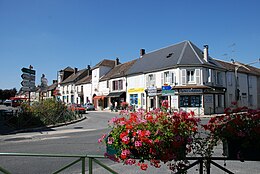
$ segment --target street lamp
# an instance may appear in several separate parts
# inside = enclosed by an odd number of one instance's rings
[[[236,67],[235,68],[235,99],[237,103],[239,99],[239,94],[240,90],[238,88],[238,70],[240,67],[244,67],[245,69],[249,70],[249,68],[245,66],[249,65],[254,64],[259,62],[260,64],[260,57],[258,60],[247,64],[234,64],[238,62],[234,62],[234,61],[232,58],[231,60]]]

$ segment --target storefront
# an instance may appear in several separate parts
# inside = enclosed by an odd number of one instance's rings
[[[126,101],[126,92],[124,91],[120,92],[111,92],[105,97],[107,97],[110,104],[114,108],[116,107],[117,109],[121,109],[120,107],[122,102]]]
[[[188,112],[193,111],[197,116],[204,115],[208,115],[218,113],[223,113],[225,105],[225,96],[224,98],[225,92],[225,88],[214,88],[206,86],[194,86],[191,88],[183,88],[179,87],[175,88],[176,94],[177,96],[178,106],[177,106],[180,111],[184,111]]]
[[[94,107],[98,110],[102,110],[107,107],[107,100],[106,96],[102,95],[103,96],[98,96],[94,94],[93,97],[93,101],[92,101],[94,105]]]
[[[129,90],[128,88],[127,95],[128,93],[127,99],[130,105],[131,106],[135,108],[135,109],[140,108],[145,108],[145,92],[144,88],[130,88]]]

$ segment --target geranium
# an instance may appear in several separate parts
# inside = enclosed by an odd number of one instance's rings
[[[150,164],[155,167],[160,167],[160,162],[169,163],[173,161],[184,160],[187,153],[191,151],[192,144],[198,131],[198,119],[194,117],[190,114],[185,112],[175,113],[171,114],[165,110],[156,109],[150,112],[146,112],[140,108],[137,112],[121,112],[121,117],[111,119],[110,123],[111,131],[102,141],[106,143],[107,151],[106,156],[116,161],[121,161],[125,164],[133,165],[135,164],[139,166],[142,170],[146,170],[148,166],[146,161],[150,161]],[[113,148],[113,152],[108,152]],[[135,163],[137,159],[139,163]]]
[[[214,117],[210,119],[207,125],[204,125],[204,128],[209,131],[210,135],[210,140],[213,145],[216,145],[219,140],[222,140],[224,143],[229,141],[235,141],[239,142],[236,146],[246,147],[253,143],[255,147],[260,147],[260,110],[254,110],[243,107],[239,108],[235,107],[236,108],[226,108],[225,110],[225,114],[221,116]]]

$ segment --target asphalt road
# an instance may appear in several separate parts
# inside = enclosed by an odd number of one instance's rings
[[[109,129],[107,125],[108,120],[116,115],[115,113],[105,112],[90,112],[85,115],[89,118],[77,123],[42,131],[38,131],[23,133],[19,133],[11,135],[0,135],[0,152],[13,152],[36,153],[41,153],[72,154],[85,155],[83,154],[103,155],[105,151],[104,146],[98,145],[97,140],[103,134],[109,132]],[[62,167],[75,160],[75,158],[71,159],[65,158],[50,158],[28,157],[0,157],[0,167],[4,168],[15,174],[45,174],[52,173]],[[139,174],[154,173],[171,173],[164,164],[160,169],[156,169],[150,166],[147,171],[141,171],[135,166],[127,166],[115,163],[109,160],[101,160],[106,164],[119,173],[125,174],[134,173]],[[250,162],[226,161],[226,168],[229,169],[235,173],[246,174],[255,174],[260,173],[260,162]],[[68,173],[77,174],[81,172],[81,167],[79,164],[74,166],[61,173]],[[105,174],[109,172],[96,165],[94,165],[94,174]],[[212,165],[211,173],[221,174],[225,173]],[[215,156],[221,156],[222,152],[222,147],[220,146],[216,147]],[[198,173],[198,166],[194,166],[188,173]],[[218,161],[220,165],[224,166],[224,161]],[[202,119],[202,123],[206,123],[207,119]],[[86,170],[88,170],[88,161],[86,161]]]

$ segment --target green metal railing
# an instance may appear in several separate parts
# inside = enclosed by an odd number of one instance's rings
[[[0,153],[0,156],[4,156],[23,157],[42,157],[61,158],[77,158],[76,160],[70,163],[54,172],[53,173],[53,174],[57,174],[74,165],[78,163],[81,163],[81,173],[84,174],[85,174],[86,168],[86,159],[90,160],[88,164],[89,174],[91,174],[93,173],[93,162],[97,163],[99,165],[108,171],[113,174],[119,174],[113,170],[97,159],[108,159],[103,156],[99,155],[80,155],[62,154],[46,154],[28,153]],[[5,169],[0,166],[0,172],[2,172],[5,174],[12,174],[7,170]]]
[[[53,173],[53,174],[57,174],[61,172],[78,163],[81,163],[81,174],[85,174],[86,170],[86,159],[88,159],[88,170],[89,174],[93,174],[93,162],[94,162],[111,173],[114,174],[118,174],[118,173],[100,161],[99,159],[109,159],[101,155],[83,155],[63,154],[47,154],[27,153],[0,153],[0,156],[9,156],[18,157],[41,157],[62,158],[76,158],[76,160],[68,164],[54,172]],[[207,174],[211,174],[210,173],[211,164],[223,171],[230,174],[234,174],[234,173],[224,167],[220,165],[213,161],[221,160],[225,160],[223,161],[229,160],[231,160],[225,157],[212,157],[208,158],[202,157],[186,157],[187,160],[191,160],[194,161],[194,162],[187,166],[185,168],[175,174],[180,174],[184,173],[190,169],[197,165],[199,165],[199,169],[198,174],[203,174],[203,169],[205,169]],[[7,170],[5,169],[0,166],[0,172],[4,173],[5,174],[12,174]]]

